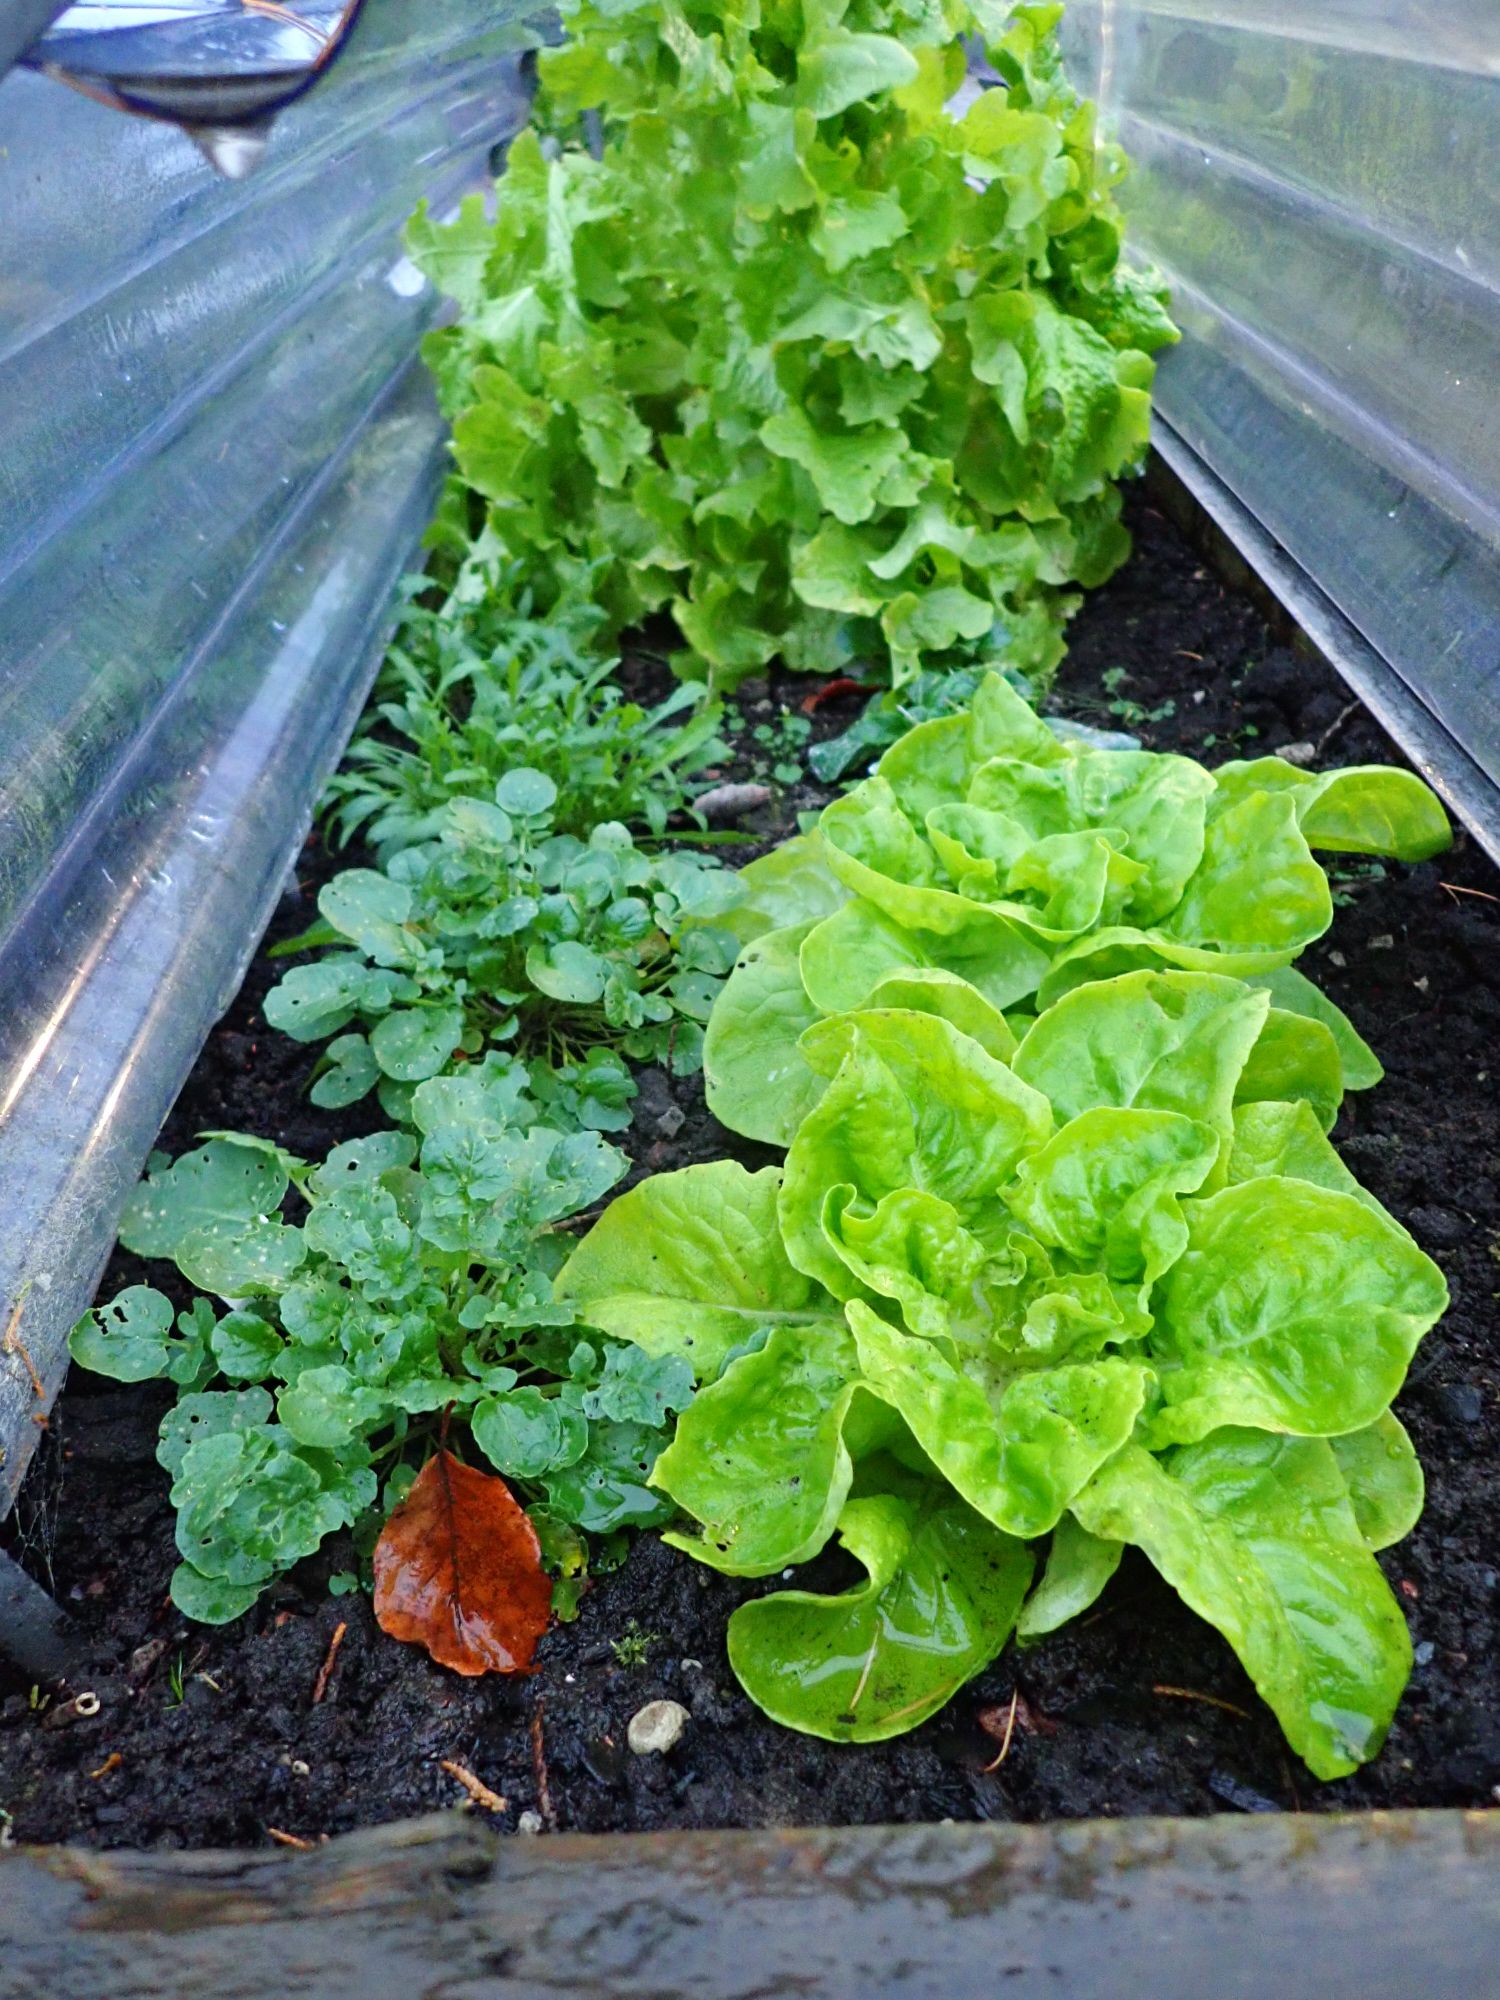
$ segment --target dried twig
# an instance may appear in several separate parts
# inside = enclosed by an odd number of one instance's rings
[[[117,1751],[109,1754],[102,1764],[88,1773],[90,1780],[98,1780],[121,1767],[124,1761],[122,1754]]]
[[[530,1735],[533,1769],[536,1787],[538,1808],[545,1824],[549,1830],[555,1829],[557,1822],[551,1795],[545,1754],[543,1733],[545,1700],[539,1696],[530,1724]]]
[[[1019,1686],[1013,1693],[1000,1750],[991,1763],[982,1768],[982,1774],[987,1775],[998,1769],[1007,1759],[1012,1741],[1020,1695]]]
[[[1348,720],[1360,710],[1361,704],[1357,699],[1346,704],[1335,719],[1316,741],[1314,748],[1314,758],[1321,756],[1333,737],[1338,734]]]
[[[1465,895],[1500,904],[1500,898],[1489,893],[1462,885],[1440,882],[1439,887],[1455,897]]]
[[[272,1826],[267,1826],[265,1830],[269,1839],[280,1845],[302,1851],[312,1851],[316,1845],[313,1841],[294,1835]]]
[[[311,1702],[315,1706],[321,1704],[327,1692],[329,1684],[347,1629],[347,1622],[341,1621],[335,1628],[314,1685]]]
[[[876,1635],[872,1640],[857,1685],[848,1705],[850,1716],[856,1709],[864,1691],[873,1668],[879,1644],[880,1633],[878,1625]]]
[[[1152,1692],[1158,1696],[1189,1700],[1213,1706],[1244,1720],[1251,1720],[1248,1711],[1224,1698],[1196,1690],[1167,1684],[1154,1684]]]
[[[482,1782],[474,1773],[454,1760],[443,1759],[440,1768],[461,1785],[475,1804],[490,1812],[503,1813],[507,1808],[507,1800]]]
[[[1032,1704],[1018,1687],[1013,1699],[1014,1726],[1024,1735],[1056,1736],[1059,1725]],[[981,1729],[998,1741],[1004,1733],[1011,1712],[999,1704],[979,1710],[976,1719]]]
[[[11,1311],[3,1336],[0,1340],[0,1350],[19,1357],[28,1373],[35,1398],[40,1404],[46,1401],[45,1387],[26,1347],[19,1337],[18,1329],[26,1301],[24,1292]]]

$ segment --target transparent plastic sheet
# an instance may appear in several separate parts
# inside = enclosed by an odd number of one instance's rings
[[[413,563],[445,461],[442,428],[415,346],[441,304],[400,252],[399,224],[424,194],[441,210],[485,176],[492,149],[522,122],[526,0],[369,0],[348,51],[322,86],[278,120],[262,170],[242,184],[218,180],[179,131],[111,113],[34,76],[14,71],[0,86],[0,725],[0,1131],[0,1514],[9,1505],[66,1364],[65,1334],[97,1283],[121,1204],[206,1034],[234,992],[306,829],[319,784],[344,744],[378,658],[396,578]]]
[[[1167,270],[1186,341],[1164,359],[1158,381],[1159,445],[1196,494],[1239,540],[1300,617],[1320,624],[1339,664],[1492,849],[1500,855],[1500,195],[1492,161],[1500,106],[1500,13],[1486,0],[1069,0],[1064,36],[1074,80],[1100,98],[1106,123],[1136,163],[1123,195],[1134,250]]]

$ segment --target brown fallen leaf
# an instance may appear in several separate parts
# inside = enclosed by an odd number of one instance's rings
[[[424,1645],[433,1659],[463,1675],[530,1671],[535,1647],[550,1621],[551,1583],[542,1567],[540,1544],[531,1522],[501,1478],[474,1470],[441,1449],[424,1467],[405,1498],[390,1515],[374,1550],[374,1607],[380,1627],[392,1637]]]

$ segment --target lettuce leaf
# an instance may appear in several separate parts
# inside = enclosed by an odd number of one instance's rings
[[[1080,1521],[1095,1536],[1139,1545],[1186,1602],[1227,1637],[1299,1755],[1319,1779],[1344,1777],[1378,1751],[1411,1668],[1411,1643],[1402,1613],[1361,1531],[1337,1457],[1328,1443],[1230,1426],[1161,1460],[1132,1444],[1102,1471],[1074,1507]]]
[[[865,1494],[846,1503],[838,1521],[839,1540],[867,1572],[866,1582],[836,1597],[791,1589],[739,1606],[728,1623],[730,1663],[753,1700],[775,1720],[810,1734],[841,1742],[875,1742],[906,1732],[927,1718],[995,1657],[1009,1635],[1031,1575],[1031,1558],[1021,1542],[996,1531],[937,1484],[916,1491],[906,1481],[902,1492]]]
[[[1000,674],[986,675],[963,712],[918,724],[882,756],[877,772],[824,810],[815,831],[743,871],[749,897],[736,920],[751,943],[717,998],[706,1037],[711,1108],[732,1129],[767,1143],[786,1144],[818,1094],[798,1041],[818,1018],[878,1005],[896,977],[961,980],[997,1011],[1031,1005],[1045,1017],[1076,990],[1134,972],[1185,972],[1244,981],[1271,1001],[1252,1060],[1234,1086],[1242,1102],[1305,1100],[1328,1129],[1347,1091],[1377,1083],[1381,1065],[1344,1015],[1292,963],[1332,920],[1331,890],[1310,844],[1420,858],[1450,838],[1441,805],[1412,774],[1380,767],[1311,775],[1270,757],[1209,772],[1188,758],[1061,740]],[[1228,1106],[1215,1115],[1227,1135]]]

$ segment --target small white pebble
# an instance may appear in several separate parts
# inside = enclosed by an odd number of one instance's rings
[[[703,1663],[698,1658],[684,1657],[679,1664],[684,1671],[693,1670],[701,1670]]]
[[[290,1770],[294,1775],[305,1776],[310,1775],[310,1765],[302,1759],[292,1759],[289,1766]]]
[[[1276,753],[1283,761],[1298,767],[1310,766],[1317,754],[1315,745],[1309,741],[1298,741],[1283,747]]]
[[[564,1677],[566,1683],[573,1683],[576,1677],[571,1673],[566,1673]]]
[[[1194,705],[1201,705],[1204,701],[1206,697],[1206,690],[1200,688],[1193,691],[1191,698]]]
[[[543,1821],[539,1812],[529,1809],[520,1813],[517,1823],[517,1832],[524,1835],[536,1835],[542,1833]]]
[[[782,1573],[783,1580],[788,1580],[793,1576],[794,1572],[793,1568],[785,1568]]]
[[[1424,975],[1413,982],[1415,989],[1424,994],[1428,992],[1430,983],[1429,977]]]
[[[658,1700],[647,1704],[632,1716],[627,1728],[627,1739],[631,1752],[642,1757],[654,1753],[665,1754],[676,1746],[689,1719],[688,1710],[680,1703],[669,1700]]]
[[[1330,950],[1328,956],[1331,963],[1341,968],[1345,967],[1347,963],[1345,955],[1337,950]]]
[[[1381,950],[1389,950],[1394,948],[1394,938],[1392,934],[1382,934],[1369,940],[1366,948],[1372,951]]]

